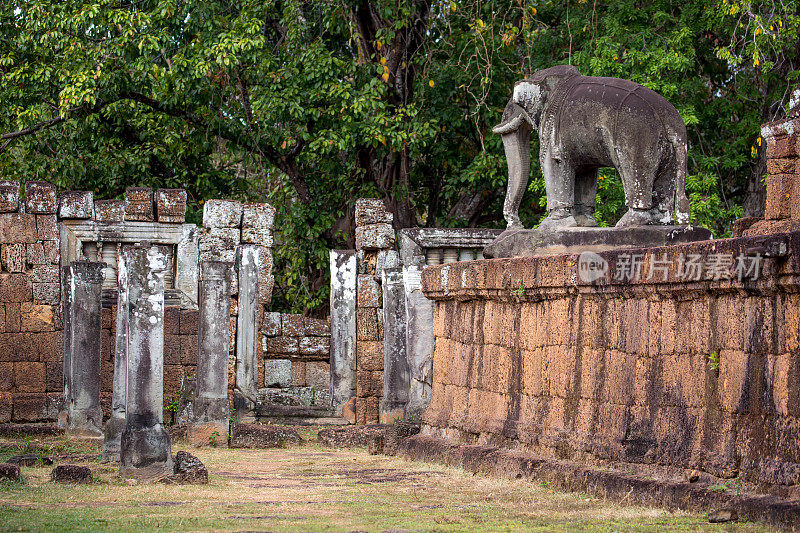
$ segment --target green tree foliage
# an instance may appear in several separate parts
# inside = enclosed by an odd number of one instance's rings
[[[514,81],[540,68],[570,62],[586,74],[629,78],[660,92],[681,111],[690,133],[690,177],[687,185],[697,222],[724,236],[733,217],[764,206],[759,125],[780,116],[798,72],[798,9],[796,1],[703,0],[635,2],[551,1],[299,0],[9,0],[0,7],[0,172],[8,178],[49,180],[64,188],[89,189],[104,197],[119,197],[127,186],[186,187],[192,196],[191,215],[197,220],[203,200],[219,196],[272,202],[278,208],[276,271],[278,307],[301,311],[325,309],[329,248],[352,246],[354,200],[363,196],[384,197],[399,227],[419,225],[500,225],[506,173],[501,140],[489,130],[498,121]],[[612,225],[624,210],[624,197],[614,169],[604,169],[600,183],[600,222]],[[525,223],[534,225],[544,213],[544,188],[536,160],[522,213]]]

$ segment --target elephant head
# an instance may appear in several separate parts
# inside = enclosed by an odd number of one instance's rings
[[[523,227],[518,215],[522,197],[526,188],[530,171],[530,130],[540,130],[543,111],[557,89],[565,80],[581,74],[576,68],[569,65],[560,65],[536,72],[532,77],[520,81],[515,84],[513,94],[504,111],[501,123],[493,128],[493,132],[502,135],[508,165],[509,175],[508,189],[503,212],[509,229],[519,229]]]

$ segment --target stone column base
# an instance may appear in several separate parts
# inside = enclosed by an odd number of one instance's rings
[[[77,410],[72,410],[68,412],[66,434],[68,438],[83,439],[102,439],[104,435],[102,428],[102,412],[99,407],[95,409]]]
[[[103,448],[101,460],[104,462],[120,462],[121,437],[125,424],[125,420],[123,417],[113,416],[106,422]]]
[[[158,423],[152,426],[133,428],[126,427],[121,436],[120,465],[120,475],[129,478],[133,478],[144,481],[159,481],[163,476],[173,474],[173,461],[171,453],[170,439],[168,433],[162,424]]]

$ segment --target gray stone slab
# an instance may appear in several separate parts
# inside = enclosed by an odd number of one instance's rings
[[[68,324],[65,339],[66,348],[65,365],[66,374],[65,399],[67,414],[67,436],[81,438],[103,438],[102,411],[100,407],[101,317],[101,299],[102,271],[106,263],[82,261],[73,261],[65,270],[65,289],[67,302],[65,320]]]
[[[236,355],[236,385],[235,408],[240,411],[251,411],[256,402],[258,386],[257,381],[258,370],[257,365],[258,354],[259,310],[259,251],[257,245],[241,245],[237,253],[238,287],[239,294],[238,305]]]
[[[355,409],[354,402],[356,382],[356,313],[357,291],[357,259],[356,252],[352,250],[331,250],[330,255],[331,281],[330,304],[330,328],[331,332],[330,349],[331,404],[337,415],[355,422]]]
[[[114,371],[112,389],[112,406],[111,415],[104,428],[104,444],[102,454],[103,460],[111,462],[120,462],[121,436],[125,426],[127,386],[127,349],[128,327],[130,319],[128,296],[128,278],[126,262],[120,259],[117,266],[118,289],[117,310],[115,333]]]
[[[580,253],[586,251],[599,252],[616,249],[657,247],[689,242],[708,240],[712,238],[710,231],[704,228],[688,226],[660,225],[619,228],[591,228],[583,227],[563,228],[552,231],[534,229],[508,230],[504,232],[485,248],[483,253],[486,258],[527,257],[538,255],[553,255],[563,253]]]
[[[409,368],[406,353],[406,315],[405,294],[402,269],[384,269],[382,278],[384,338],[384,385],[383,396],[380,407],[380,417],[381,423],[392,423],[403,418],[405,414],[405,408],[408,402],[410,382]]]
[[[194,417],[187,429],[187,435],[190,442],[196,445],[207,445],[214,440],[213,436],[215,432],[219,442],[226,442],[229,419],[228,388],[228,359],[230,347],[230,290],[233,264],[223,262],[200,262],[200,271],[198,353],[196,375],[196,394],[194,402]]]

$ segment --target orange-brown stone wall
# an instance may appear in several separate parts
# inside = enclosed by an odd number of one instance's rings
[[[611,266],[607,277],[585,284],[577,275],[578,255],[477,261],[427,268],[422,276],[426,297],[436,300],[434,320],[435,346],[432,401],[424,416],[425,433],[469,443],[499,444],[557,458],[594,462],[605,460],[648,463],[700,469],[721,477],[736,477],[777,484],[800,484],[800,277],[800,233],[774,236],[788,244],[789,255],[764,261],[759,280],[718,279],[680,280],[672,269],[664,282],[657,276],[649,281],[646,265],[639,281],[613,281],[614,267],[621,252],[601,253]],[[651,256],[677,261],[681,254],[743,253],[765,243],[753,239],[741,238],[638,251],[645,254],[645,266]]]

